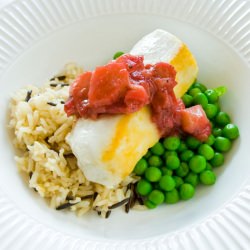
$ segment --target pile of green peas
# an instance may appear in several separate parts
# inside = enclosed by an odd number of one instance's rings
[[[209,185],[213,185],[216,181],[216,176],[214,169],[224,164],[224,154],[230,150],[232,143],[239,135],[239,130],[237,126],[231,123],[231,117],[225,112],[221,111],[219,100],[221,95],[225,92],[225,88],[221,87],[217,89],[207,89],[202,83],[194,82],[182,99],[186,107],[190,107],[199,104],[202,106],[207,116],[211,123],[212,133],[205,142],[201,142],[194,137],[190,136],[183,138],[176,136],[172,136],[160,139],[154,146],[150,148],[144,157],[139,160],[134,169],[134,173],[142,178],[136,184],[136,192],[144,198],[144,203],[148,208],[152,209],[163,203],[172,204],[176,203],[180,200],[189,200],[194,196],[196,188],[198,184]]]

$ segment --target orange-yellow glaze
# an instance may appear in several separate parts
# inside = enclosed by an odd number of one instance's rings
[[[147,150],[155,144],[159,140],[160,136],[158,130],[156,126],[151,120],[151,113],[149,107],[145,107],[140,110],[134,113],[127,115],[122,116],[118,122],[116,126],[116,130],[113,137],[111,142],[108,147],[103,153],[101,159],[106,164],[106,169],[114,174],[118,175],[122,178],[124,178],[132,172],[134,167],[142,155],[146,154]]]
[[[103,153],[102,160],[105,162],[110,161],[114,156],[117,148],[118,148],[121,141],[121,139],[125,137],[127,132],[128,132],[128,124],[132,117],[131,113],[130,115],[123,115],[119,121],[116,127],[116,129],[113,139],[112,137],[112,141],[107,150],[105,150],[104,155]]]
[[[180,98],[188,89],[194,81],[196,79],[198,71],[198,67],[195,59],[185,44],[183,44],[179,51],[176,55],[170,62],[170,63],[175,69],[177,73],[176,78],[177,84],[174,89],[175,94],[177,98]]]

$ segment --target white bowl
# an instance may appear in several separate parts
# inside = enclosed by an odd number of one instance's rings
[[[249,169],[250,155],[250,122],[249,109],[250,103],[249,66],[250,62],[249,3],[243,0],[233,1],[200,1],[196,0],[184,1],[156,0],[158,1],[122,0],[89,1],[79,0],[70,1],[62,0],[53,1],[45,0],[41,1],[28,0],[17,1],[0,12],[1,31],[0,48],[0,80],[2,89],[0,95],[1,118],[0,167],[0,225],[1,249],[68,249],[93,248],[122,249],[136,247],[163,247],[174,249],[210,249],[246,249],[250,239],[247,230],[250,213],[250,173]],[[222,98],[222,108],[231,115],[233,122],[239,126],[241,135],[226,158],[225,165],[218,170],[217,184],[211,187],[199,187],[195,196],[192,200],[147,211],[133,211],[127,214],[120,210],[113,213],[109,220],[101,219],[93,213],[78,219],[74,214],[55,211],[49,208],[44,201],[28,188],[15,167],[13,147],[7,133],[7,108],[12,92],[28,84],[40,85],[60,70],[68,62],[77,62],[87,70],[106,63],[117,50],[129,51],[135,42],[156,28],[162,28],[176,35],[187,44],[197,59],[200,70],[198,79],[209,87],[225,85],[229,91]]]

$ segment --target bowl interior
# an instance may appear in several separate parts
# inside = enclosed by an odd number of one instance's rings
[[[250,119],[248,115],[249,99],[249,85],[250,73],[246,61],[224,42],[211,34],[189,24],[159,16],[137,15],[123,15],[103,16],[89,19],[69,25],[50,34],[35,43],[26,51],[21,54],[4,73],[0,78],[2,89],[0,94],[1,118],[1,136],[0,149],[1,164],[0,187],[19,209],[37,221],[59,231],[82,238],[95,239],[136,239],[160,235],[183,229],[201,221],[223,205],[237,193],[246,180],[249,173],[249,149],[250,135],[249,131]],[[241,137],[234,143],[233,148],[227,156],[224,166],[217,170],[218,177],[216,185],[209,187],[199,187],[195,196],[192,200],[174,205],[164,205],[154,210],[146,211],[132,211],[127,215],[121,210],[113,212],[108,220],[100,219],[95,213],[79,218],[70,213],[54,211],[48,207],[46,203],[27,187],[26,183],[17,171],[14,161],[14,152],[9,138],[6,132],[8,105],[11,93],[21,87],[30,84],[40,85],[45,81],[62,69],[63,65],[69,62],[76,62],[88,70],[94,69],[95,66],[103,64],[110,60],[116,51],[129,51],[133,45],[144,35],[157,28],[161,28],[167,30],[182,39],[189,47],[197,59],[199,67],[199,80],[208,86],[213,87],[222,85],[227,86],[228,91],[222,99],[222,106],[231,116],[240,129]]]

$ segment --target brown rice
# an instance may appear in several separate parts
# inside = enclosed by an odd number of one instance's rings
[[[68,144],[66,143],[65,138],[72,128],[75,121],[75,117],[67,117],[64,111],[64,104],[68,97],[69,90],[69,86],[74,80],[83,70],[74,64],[68,64],[58,77],[54,77],[43,86],[45,87],[28,86],[18,91],[12,98],[10,108],[10,119],[9,126],[15,135],[14,143],[15,147],[23,152],[18,156],[14,156],[19,170],[26,173],[29,177],[28,186],[37,191],[39,195],[47,200],[52,208],[62,209],[67,208],[75,212],[80,216],[91,210],[95,210],[103,217],[109,217],[111,206],[130,197],[133,191],[129,188],[131,184],[138,181],[138,177],[131,175],[115,188],[109,189],[101,185],[94,183],[88,181],[82,172],[77,166],[77,162]],[[139,210],[145,207],[137,204],[136,206]]]

